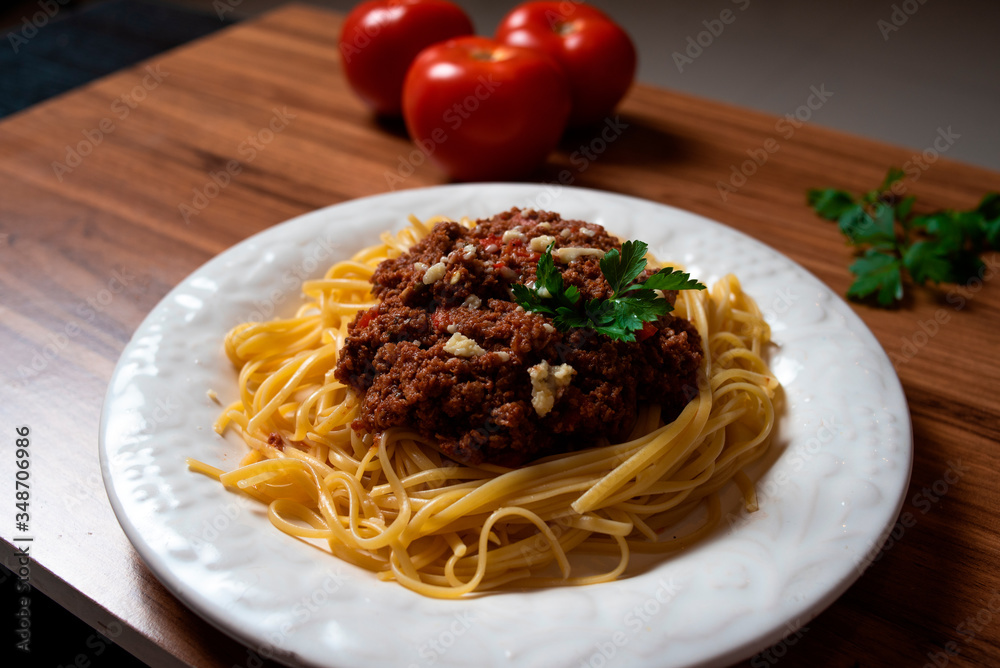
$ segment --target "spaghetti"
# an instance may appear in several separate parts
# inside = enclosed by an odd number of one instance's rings
[[[368,281],[380,261],[397,256],[428,234],[436,220],[423,222],[411,217],[411,226],[329,269],[323,278],[302,284],[307,300],[292,318],[236,326],[226,337],[225,350],[239,372],[240,398],[223,411],[215,431],[236,430],[251,449],[237,469],[229,472],[189,459],[189,467],[268,504],[268,517],[277,528],[295,537],[322,541],[335,556],[427,596],[451,598],[512,585],[522,587],[585,584],[613,580],[625,572],[632,552],[669,552],[685,548],[714,530],[721,516],[717,492],[731,480],[742,490],[748,511],[757,510],[753,484],[741,470],[766,452],[775,418],[773,399],[779,385],[761,357],[770,332],[757,306],[731,274],[706,291],[683,291],[676,302],[676,313],[692,322],[701,336],[705,359],[697,393],[676,419],[664,424],[657,406],[644,406],[627,441],[551,456],[512,470],[491,464],[459,465],[441,455],[431,440],[412,430],[394,427],[376,435],[350,429],[359,411],[359,396],[333,377],[338,354],[355,314],[374,305]],[[665,541],[659,533],[705,503],[709,517],[696,531]],[[604,572],[579,574],[578,554],[617,554],[617,564]]]

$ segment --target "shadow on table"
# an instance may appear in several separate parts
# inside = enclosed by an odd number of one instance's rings
[[[593,167],[626,165],[647,169],[688,161],[696,150],[693,142],[649,123],[645,118],[629,114],[614,114],[602,122],[586,127],[567,130],[545,164],[524,180],[567,185],[587,185],[586,173]],[[381,131],[401,139],[409,139],[404,121],[400,118],[372,116],[370,121]]]
[[[605,164],[619,166],[623,165],[647,168],[688,161],[695,151],[694,143],[657,125],[652,124],[642,116],[623,113],[610,115],[603,121],[586,127],[569,130],[563,137],[558,148],[559,152],[568,156],[570,163],[580,169],[585,164]]]

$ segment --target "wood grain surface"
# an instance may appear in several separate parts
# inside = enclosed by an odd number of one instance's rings
[[[412,149],[400,127],[377,123],[345,87],[336,50],[339,16],[294,4],[256,21],[228,29],[19,113],[0,123],[0,323],[3,486],[13,479],[13,427],[28,424],[32,431],[32,583],[143,660],[155,665],[255,666],[255,654],[204,623],[161,586],[138,558],[112,513],[100,476],[97,437],[103,395],[119,354],[142,319],[175,284],[214,255],[259,230],[316,208],[385,191]],[[747,662],[754,666],[967,666],[1000,665],[1000,591],[998,491],[1000,286],[994,254],[985,282],[912,292],[900,310],[852,306],[895,360],[912,411],[916,459],[904,509],[914,521],[899,525],[888,549],[846,594],[769,653]],[[804,202],[806,188],[831,185],[857,191],[877,185],[890,165],[914,164],[916,152],[644,86],[636,86],[620,107],[620,131],[609,141],[598,141],[602,128],[569,136],[536,179],[624,193],[688,209],[740,229],[795,259],[841,295],[848,287],[850,254],[834,224],[817,219]],[[905,183],[922,210],[972,207],[988,190],[1000,190],[1000,174],[948,161],[944,155],[921,163]],[[734,190],[722,198],[718,184],[765,146],[779,147]],[[433,164],[421,164],[395,187],[413,188],[446,182]],[[13,564],[13,503],[3,502],[0,557]],[[211,177],[236,160],[242,169],[221,188],[213,188]],[[594,159],[572,156],[582,146],[590,146]]]

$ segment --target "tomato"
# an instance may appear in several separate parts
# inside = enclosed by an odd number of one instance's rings
[[[427,46],[450,38],[474,33],[471,21],[461,8],[445,0],[370,0],[360,4],[349,13],[343,24],[339,42],[344,72],[351,87],[377,114],[398,116],[401,112],[401,99],[403,83],[408,68],[418,53]]]
[[[505,44],[538,49],[548,54],[564,68],[572,90],[573,108],[569,121],[570,125],[578,126],[594,123],[609,115],[615,106],[624,96],[633,81],[636,67],[636,50],[628,34],[617,24],[596,8],[574,2],[527,2],[517,7],[500,22],[495,38]]]
[[[365,329],[370,323],[378,314],[378,308],[376,307],[368,310],[363,314],[359,320],[357,325],[357,329]]]
[[[432,317],[432,323],[435,331],[440,332],[445,331],[450,323],[450,317],[445,308],[438,308],[434,313]]]
[[[635,336],[637,342],[642,342],[655,335],[659,331],[652,322],[643,322],[643,328],[636,333]]]
[[[541,164],[556,145],[565,127],[571,104],[568,84],[558,65],[541,51],[500,44],[486,37],[462,37],[431,46],[420,53],[409,70],[404,84],[403,111],[408,131],[420,149],[443,168],[451,178],[471,181],[512,179],[527,175]]]

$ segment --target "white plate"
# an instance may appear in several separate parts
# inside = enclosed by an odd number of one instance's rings
[[[201,267],[166,296],[140,326],[121,357],[108,389],[101,424],[102,468],[111,503],[125,531],[147,565],[174,594],[205,619],[262,655],[295,665],[356,667],[389,666],[722,666],[754,654],[804,626],[855,581],[899,513],[909,477],[912,447],[909,415],[900,383],[877,340],[843,301],[803,268],[766,246],[716,222],[660,204],[602,192],[550,186],[499,184],[448,186],[404,191],[357,200],[304,215],[247,239]],[[645,240],[659,259],[679,261],[705,283],[733,271],[768,315],[776,345],[770,361],[788,397],[768,466],[760,466],[761,511],[748,516],[727,496],[723,504],[731,513],[716,534],[686,552],[661,560],[637,576],[602,585],[495,594],[461,601],[430,600],[342,562],[273,529],[260,506],[185,468],[187,455],[231,470],[245,451],[237,437],[221,438],[211,430],[220,408],[205,396],[213,388],[224,403],[236,398],[236,375],[221,347],[227,329],[249,319],[291,314],[300,300],[300,279],[320,275],[327,265],[377,241],[381,230],[402,228],[408,214],[484,217],[514,206],[544,208],[574,218],[601,223],[619,237]]]

